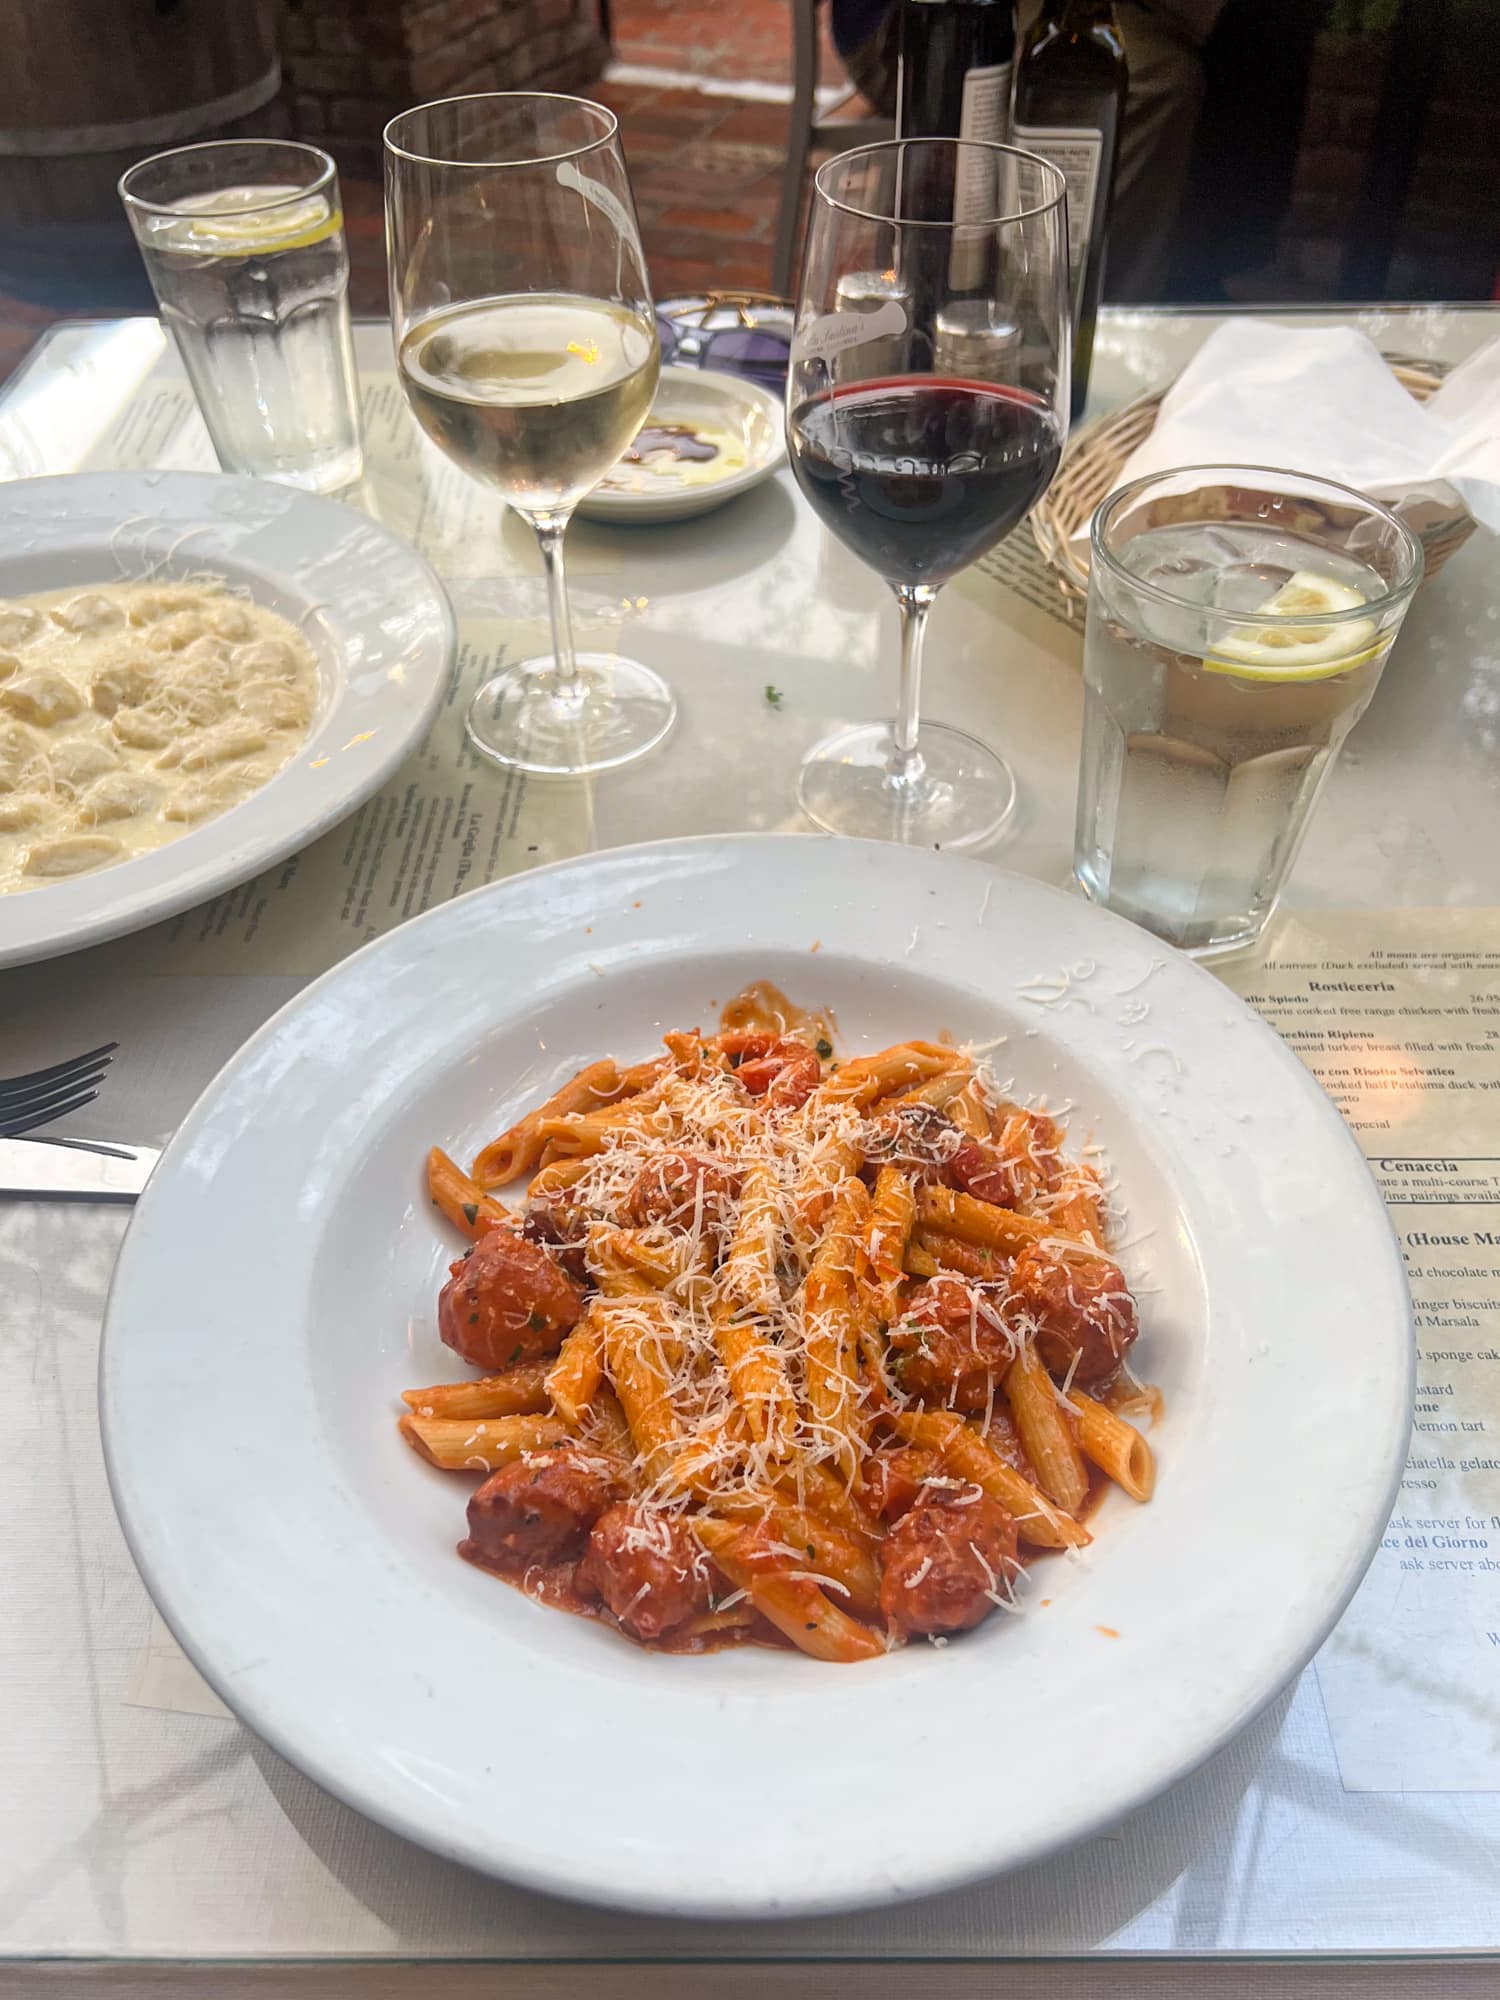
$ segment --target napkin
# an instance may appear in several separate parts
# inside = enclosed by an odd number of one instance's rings
[[[1172,468],[1210,463],[1272,466],[1338,480],[1400,507],[1415,528],[1466,510],[1485,527],[1500,533],[1500,338],[1489,343],[1456,368],[1426,404],[1419,404],[1399,385],[1371,341],[1355,328],[1292,329],[1249,318],[1225,323],[1210,336],[1166,394],[1152,432],[1126,461],[1115,484]],[[1087,523],[1074,540],[1087,542]]]

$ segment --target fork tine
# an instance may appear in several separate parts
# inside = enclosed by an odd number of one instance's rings
[[[98,1095],[98,1090],[89,1090],[84,1093],[69,1097],[38,1115],[34,1114],[16,1119],[0,1119],[0,1137],[22,1137],[41,1126],[63,1117],[95,1100]]]
[[[73,1096],[85,1089],[96,1089],[106,1074],[107,1064],[87,1073],[80,1073],[14,1098],[0,1099],[0,1116],[11,1120],[36,1116],[47,1111],[56,1101]]]
[[[111,1042],[83,1054],[43,1069],[0,1079],[0,1109],[4,1109],[13,1097],[30,1095],[37,1087],[67,1079],[99,1066],[106,1066],[119,1046],[118,1042]]]

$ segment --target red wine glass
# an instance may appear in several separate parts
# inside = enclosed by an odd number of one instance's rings
[[[895,721],[846,727],[813,747],[800,770],[799,799],[809,818],[830,831],[948,847],[974,847],[999,835],[1015,809],[1016,783],[1004,760],[977,738],[942,725],[918,726],[922,649],[927,617],[940,586],[1007,536],[1046,491],[1068,430],[1070,339],[1065,177],[1040,157],[984,141],[899,140],[855,149],[827,162],[816,175],[787,388],[787,426],[792,465],[802,491],[829,529],[894,589],[901,615],[900,689]]]

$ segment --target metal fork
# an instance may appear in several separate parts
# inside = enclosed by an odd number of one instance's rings
[[[118,1043],[112,1042],[51,1067],[0,1080],[0,1137],[18,1137],[63,1117],[93,1101]]]

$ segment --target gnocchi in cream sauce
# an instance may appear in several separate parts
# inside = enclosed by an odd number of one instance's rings
[[[285,764],[308,736],[319,691],[315,657],[305,639],[279,615],[212,585],[143,582],[55,592],[0,603],[0,894],[29,888],[145,854],[242,801]]]

